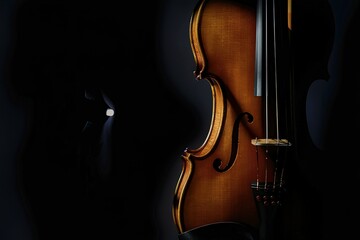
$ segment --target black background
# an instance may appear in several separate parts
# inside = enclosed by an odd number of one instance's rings
[[[181,170],[180,154],[187,147],[197,147],[205,139],[211,115],[211,97],[208,85],[203,81],[196,81],[193,76],[194,64],[188,38],[188,26],[195,1],[97,1],[54,1],[27,0],[18,2],[2,1],[1,80],[1,196],[0,239],[5,240],[31,239],[42,240],[71,239],[146,239],[175,240],[177,232],[171,217],[171,203],[176,182]],[[358,42],[359,8],[354,1],[294,0],[293,40],[295,65],[296,119],[298,157],[293,165],[292,179],[296,190],[292,196],[295,204],[291,214],[291,239],[327,239],[333,236],[345,239],[353,234],[357,226],[348,216],[356,216],[356,181],[359,175],[356,167],[359,99]],[[338,83],[335,93],[329,93],[334,102],[325,101],[317,111],[326,115],[327,136],[320,136],[325,141],[321,150],[313,143],[307,127],[306,112],[307,93],[312,83],[321,79]],[[107,118],[103,116],[106,106],[102,98],[102,92],[111,100],[116,113],[104,139],[101,134]],[[100,166],[101,147],[108,147],[109,160]],[[85,98],[85,92],[93,94],[95,101],[90,101]],[[87,121],[93,124],[82,132]],[[107,141],[99,145],[99,139]]]

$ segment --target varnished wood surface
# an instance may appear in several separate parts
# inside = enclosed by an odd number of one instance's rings
[[[229,1],[214,1],[202,1],[197,7],[194,12],[190,28],[192,46],[197,66],[195,73],[199,80],[207,80],[211,86],[213,95],[213,112],[212,121],[208,136],[201,147],[197,149],[187,149],[183,155],[184,166],[177,186],[173,212],[176,224],[180,232],[209,223],[220,221],[237,221],[256,227],[259,222],[251,188],[251,183],[256,181],[257,168],[256,149],[251,143],[251,139],[264,135],[262,124],[262,98],[254,96],[254,79],[256,12],[253,2]],[[237,149],[233,149],[233,130],[237,130],[238,140]],[[214,167],[215,159],[221,159],[220,169],[227,169],[224,171],[217,171]],[[246,112],[251,114],[253,121],[249,122]],[[260,162],[260,169],[264,168],[266,162]],[[235,159],[231,159],[231,154],[236,151]],[[260,159],[264,159],[263,153],[260,151]]]

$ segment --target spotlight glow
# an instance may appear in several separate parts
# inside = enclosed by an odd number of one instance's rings
[[[114,110],[109,108],[109,109],[106,110],[106,115],[109,116],[109,117],[114,115]]]

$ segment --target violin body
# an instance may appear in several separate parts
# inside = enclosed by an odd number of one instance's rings
[[[265,121],[270,113],[277,111],[274,107],[265,108],[276,100],[272,98],[265,98],[265,94],[255,95],[257,70],[256,72],[257,51],[258,11],[258,4],[256,0],[201,0],[195,7],[190,24],[190,41],[196,65],[194,73],[197,79],[208,81],[211,87],[213,102],[213,112],[209,132],[203,144],[198,149],[186,149],[182,155],[183,167],[175,191],[173,206],[173,219],[180,233],[208,224],[219,222],[239,222],[258,229],[261,222],[261,215],[259,211],[259,201],[263,205],[277,202],[272,194],[267,196],[258,194],[257,190],[267,191],[266,187],[275,182],[278,187],[280,174],[274,174],[278,168],[277,164],[282,157],[274,156],[273,152],[278,152],[278,147],[267,147],[271,145],[278,145],[279,141],[274,141],[269,136],[277,131],[272,127],[266,127],[275,121]],[[280,76],[286,79],[286,83],[277,89],[286,89],[288,85],[289,75],[286,57],[277,61],[285,70]],[[280,104],[287,104],[288,91],[284,91],[285,100]],[[280,25],[282,29],[288,30],[286,23]],[[285,145],[290,146],[289,141],[285,140]],[[287,120],[279,123],[282,127]],[[269,83],[275,82],[271,77]],[[276,53],[273,49],[269,53]],[[272,90],[268,94],[274,94]],[[285,3],[288,1],[279,1]]]

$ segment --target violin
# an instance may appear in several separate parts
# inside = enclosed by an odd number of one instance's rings
[[[175,190],[172,212],[174,222],[180,235],[214,223],[240,223],[257,233],[257,238],[266,240],[275,238],[274,223],[283,204],[286,194],[286,164],[292,153],[293,145],[292,75],[290,46],[291,20],[291,0],[200,0],[195,7],[191,17],[189,32],[191,46],[196,66],[194,73],[197,80],[205,80],[210,84],[212,97],[212,115],[210,127],[207,137],[201,146],[195,149],[186,148],[181,157],[183,165]]]

